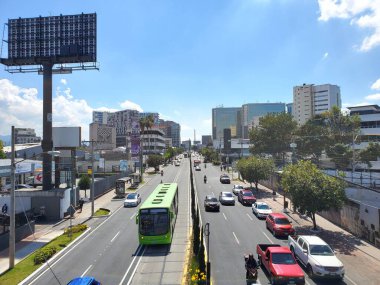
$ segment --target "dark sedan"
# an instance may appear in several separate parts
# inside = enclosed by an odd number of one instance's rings
[[[210,195],[206,195],[204,203],[205,211],[219,211],[220,209],[220,205],[216,197]]]

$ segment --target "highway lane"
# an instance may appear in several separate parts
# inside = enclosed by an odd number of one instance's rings
[[[236,196],[236,202],[235,206],[221,206],[220,213],[206,212],[204,210],[203,203],[204,195],[214,193],[217,199],[220,191],[232,191],[232,184],[220,184],[219,177],[221,173],[220,168],[209,165],[206,169],[202,166],[201,171],[194,171],[199,202],[199,206],[203,223],[210,222],[210,258],[212,270],[212,276],[213,284],[224,284],[241,283],[245,282],[245,274],[243,254],[252,252],[256,255],[256,247],[257,243],[278,243],[287,246],[287,239],[283,238],[276,238],[266,229],[264,220],[257,219],[252,212],[251,207],[245,207],[238,202]],[[259,280],[260,284],[269,284],[268,276],[260,268],[259,273]],[[313,281],[305,274],[306,280],[306,284],[336,284],[336,282]],[[341,284],[356,284],[346,278]],[[208,183],[204,185],[203,180],[203,174],[207,174]]]
[[[55,278],[56,275],[61,284],[66,284],[73,278],[77,276],[88,275],[93,276],[105,284],[119,284],[123,279],[125,285],[130,278],[133,272],[133,266],[137,266],[135,255],[137,254],[141,255],[142,250],[138,243],[137,232],[137,226],[135,222],[135,215],[138,208],[123,208],[123,200],[111,201],[109,202],[118,204],[117,209],[109,218],[98,218],[93,225],[92,231],[79,243],[75,246],[69,248],[62,257],[55,261],[51,266],[54,273],[50,270],[46,270],[32,281],[27,284],[59,284]],[[146,184],[138,190],[142,197],[142,202],[161,181],[166,182],[172,182],[175,178],[180,168],[171,166],[165,168],[165,173],[163,177],[156,175],[152,176]],[[105,220],[101,224],[101,220]]]

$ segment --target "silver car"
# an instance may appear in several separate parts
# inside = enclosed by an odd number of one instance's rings
[[[134,207],[141,203],[141,198],[139,193],[129,193],[126,198],[124,202],[124,207]]]
[[[233,195],[232,192],[226,192],[222,191],[224,192],[220,192],[219,197],[219,202],[223,205],[235,205],[235,200]]]
[[[244,189],[245,188],[241,185],[234,185],[232,190],[235,195],[238,195],[240,191]]]
[[[255,215],[259,218],[266,218],[272,211],[270,207],[269,207],[267,203],[263,202],[254,202],[256,203],[252,204],[252,210]]]

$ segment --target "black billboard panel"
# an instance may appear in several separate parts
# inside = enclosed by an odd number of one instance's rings
[[[96,62],[96,13],[86,14],[73,15],[29,18],[8,19],[8,59],[3,59],[3,63],[9,66],[22,65],[31,65],[40,64],[48,60],[52,63],[73,63]]]

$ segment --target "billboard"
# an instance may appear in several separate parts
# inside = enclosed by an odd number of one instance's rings
[[[24,65],[31,65],[40,64],[48,58],[53,63],[71,63],[96,62],[96,13],[86,14],[82,14],[76,15],[65,15],[45,17],[8,19],[8,59],[3,61],[4,64],[9,66]]]
[[[65,148],[63,147],[69,148],[67,147],[73,148],[80,147],[81,145],[81,127],[53,127],[53,132],[52,130],[53,138],[53,144],[54,148]]]

